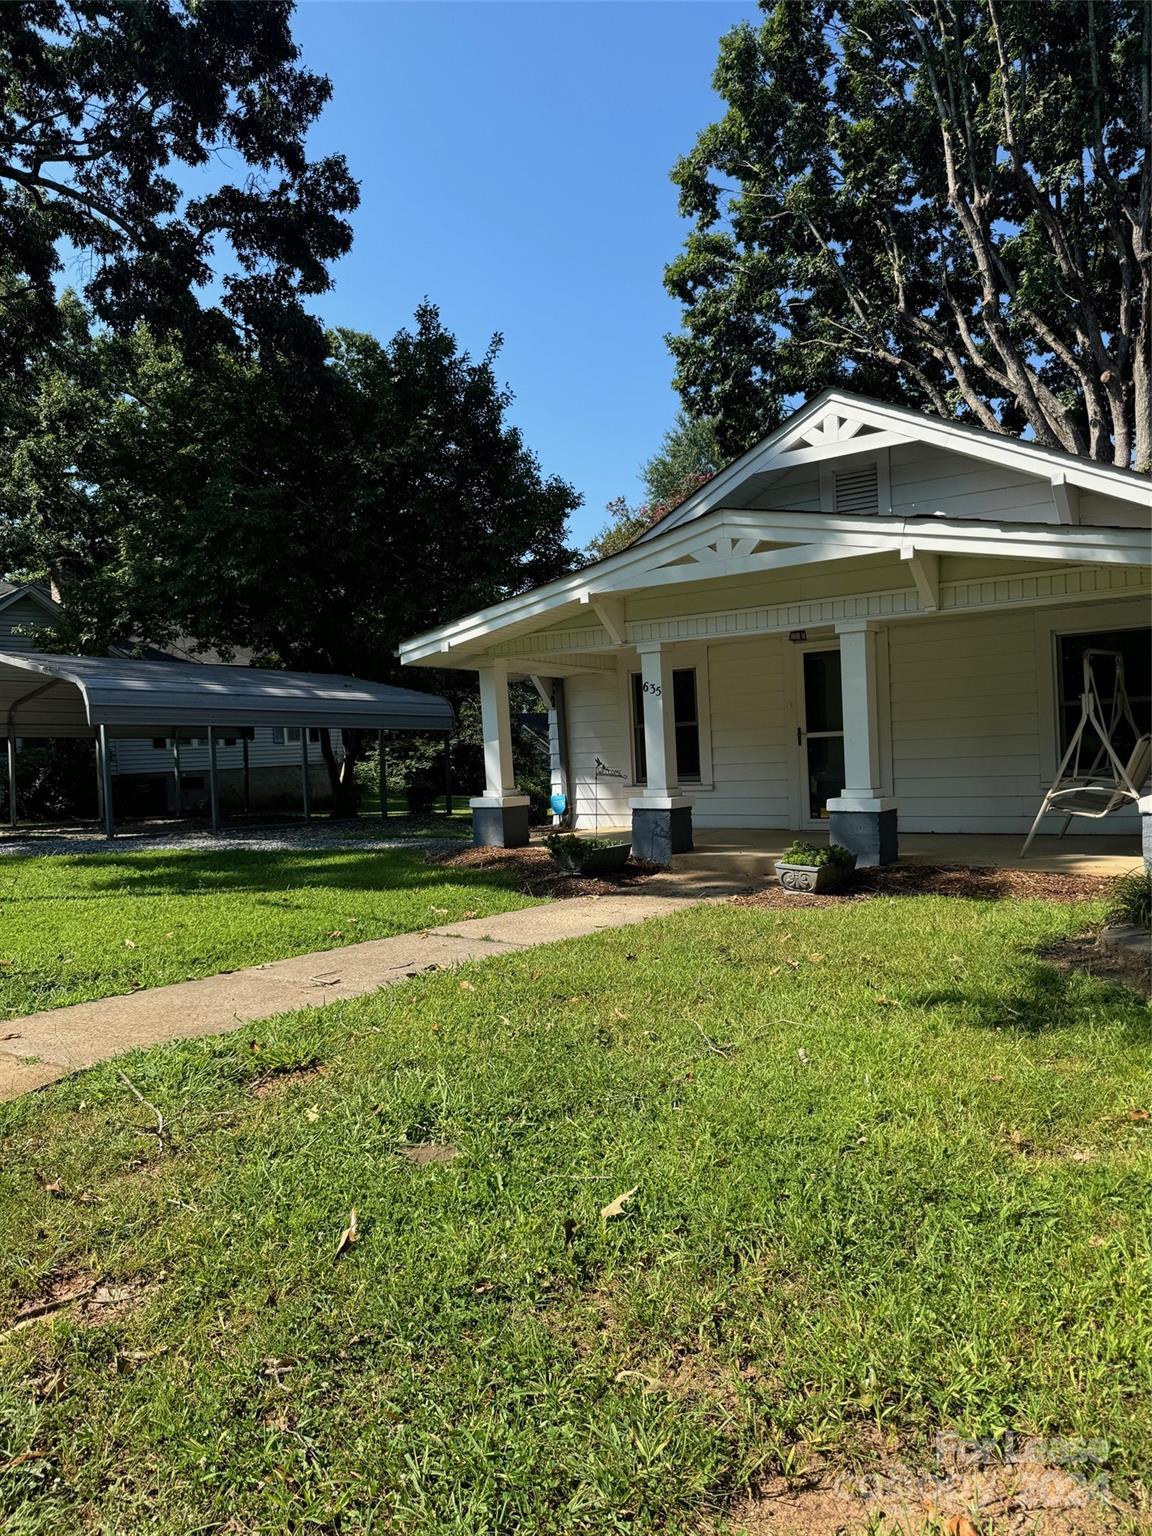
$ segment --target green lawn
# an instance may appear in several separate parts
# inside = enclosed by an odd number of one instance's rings
[[[7,1107],[0,1193],[0,1303],[8,1328],[30,1298],[84,1294],[0,1338],[0,1488],[11,1532],[318,1532],[494,1536],[694,1532],[764,1473],[862,1463],[882,1442],[915,1463],[938,1431],[1088,1436],[1118,1494],[1152,1468],[1152,1289],[1148,1221],[1152,1126],[1131,1113],[1150,1106],[1148,1013],[1133,993],[1045,965],[1033,949],[1081,927],[1094,908],[909,897],[794,912],[721,906],[417,980],[386,994],[134,1055]],[[121,1068],[167,1122],[161,1150],[152,1113],[118,1075]],[[336,1252],[354,1206],[359,1240]],[[637,1185],[617,1218],[600,1211]],[[445,1161],[404,1155],[432,1143]]]
[[[0,861],[0,1018],[250,965],[532,904],[498,873],[428,868],[419,853],[394,850],[316,850],[293,851],[174,851],[55,857],[9,857]]]

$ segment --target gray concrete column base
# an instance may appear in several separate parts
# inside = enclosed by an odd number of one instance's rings
[[[829,834],[830,842],[841,846],[856,855],[857,868],[872,867],[894,863],[898,857],[897,838],[897,809],[879,811],[829,811]]]
[[[529,805],[525,803],[521,805],[497,806],[472,806],[473,844],[479,847],[521,847],[529,844]]]
[[[667,867],[673,855],[691,851],[693,847],[692,812],[690,805],[668,809],[632,808],[632,851],[635,858]]]

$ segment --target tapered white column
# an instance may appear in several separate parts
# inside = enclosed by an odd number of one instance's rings
[[[845,784],[841,795],[828,800],[830,839],[856,853],[861,866],[890,863],[896,858],[896,801],[883,793],[881,696],[880,657],[876,627],[867,620],[853,620],[836,625],[839,640],[843,715]]]
[[[485,794],[472,800],[474,842],[481,846],[522,846],[528,842],[528,797],[517,794],[513,761],[507,662],[494,659],[478,669],[482,724],[485,779]]]
[[[640,655],[646,771],[646,781],[642,795],[631,800],[633,852],[638,857],[665,866],[673,855],[692,849],[691,800],[681,795],[677,772],[673,672],[674,652],[658,643],[637,647]]]
[[[676,761],[674,708],[671,652],[659,645],[640,648],[644,735],[647,773],[644,800],[648,803],[679,795]]]

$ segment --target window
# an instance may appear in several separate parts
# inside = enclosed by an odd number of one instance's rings
[[[683,668],[672,671],[673,710],[675,726],[676,766],[677,781],[683,783],[700,783],[702,778],[702,761],[696,668]],[[639,785],[647,781],[646,751],[644,733],[642,674],[634,672],[631,677],[633,748],[633,781]]]
[[[271,737],[273,745],[299,744],[301,737],[300,728],[294,727],[286,728],[282,727],[271,727]]]
[[[1118,655],[1121,659],[1125,687],[1138,735],[1152,731],[1152,629],[1148,627],[1057,635],[1058,728],[1059,750],[1062,756],[1080,719],[1085,654],[1089,652],[1107,653],[1092,660],[1092,671],[1107,722],[1110,718],[1120,669],[1113,658]],[[1126,762],[1135,743],[1135,734],[1126,720],[1120,720],[1113,742],[1117,755]],[[1090,726],[1083,737],[1081,764],[1090,765],[1102,745]]]

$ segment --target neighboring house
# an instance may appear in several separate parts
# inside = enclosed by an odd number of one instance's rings
[[[116,782],[116,800],[122,809],[144,814],[161,814],[208,805],[208,748],[205,736],[175,735],[145,739],[119,739],[109,742],[112,775]],[[252,728],[246,742],[238,735],[217,737],[217,761],[222,805],[228,810],[248,804],[252,809],[300,806],[304,747],[299,726]],[[43,650],[43,634],[60,622],[61,609],[46,587],[34,584],[20,586],[0,580],[0,653]],[[310,792],[317,807],[323,804],[329,793],[329,780],[322,756],[319,729],[309,729],[307,750]],[[159,659],[175,659],[197,666],[198,660],[175,646],[167,651],[149,647],[146,653]],[[331,732],[334,748],[341,751],[339,730]],[[179,799],[176,784],[177,759],[179,763]],[[129,654],[122,649],[114,648],[112,654]]]
[[[895,857],[897,825],[913,833],[1026,833],[1079,713],[1081,657],[1089,646],[1122,652],[1140,731],[1150,729],[1150,481],[1144,476],[838,391],[828,391],[699,489],[630,548],[583,570],[435,629],[400,647],[406,665],[473,670],[481,677],[488,788],[474,803],[477,841],[516,843],[526,838],[526,809],[511,776],[507,680],[529,675],[552,701],[558,784],[568,796],[576,827],[631,823],[637,848],[657,857],[690,845],[691,828],[825,828],[871,863]],[[1134,833],[1140,822],[1132,806],[1086,830]]]

